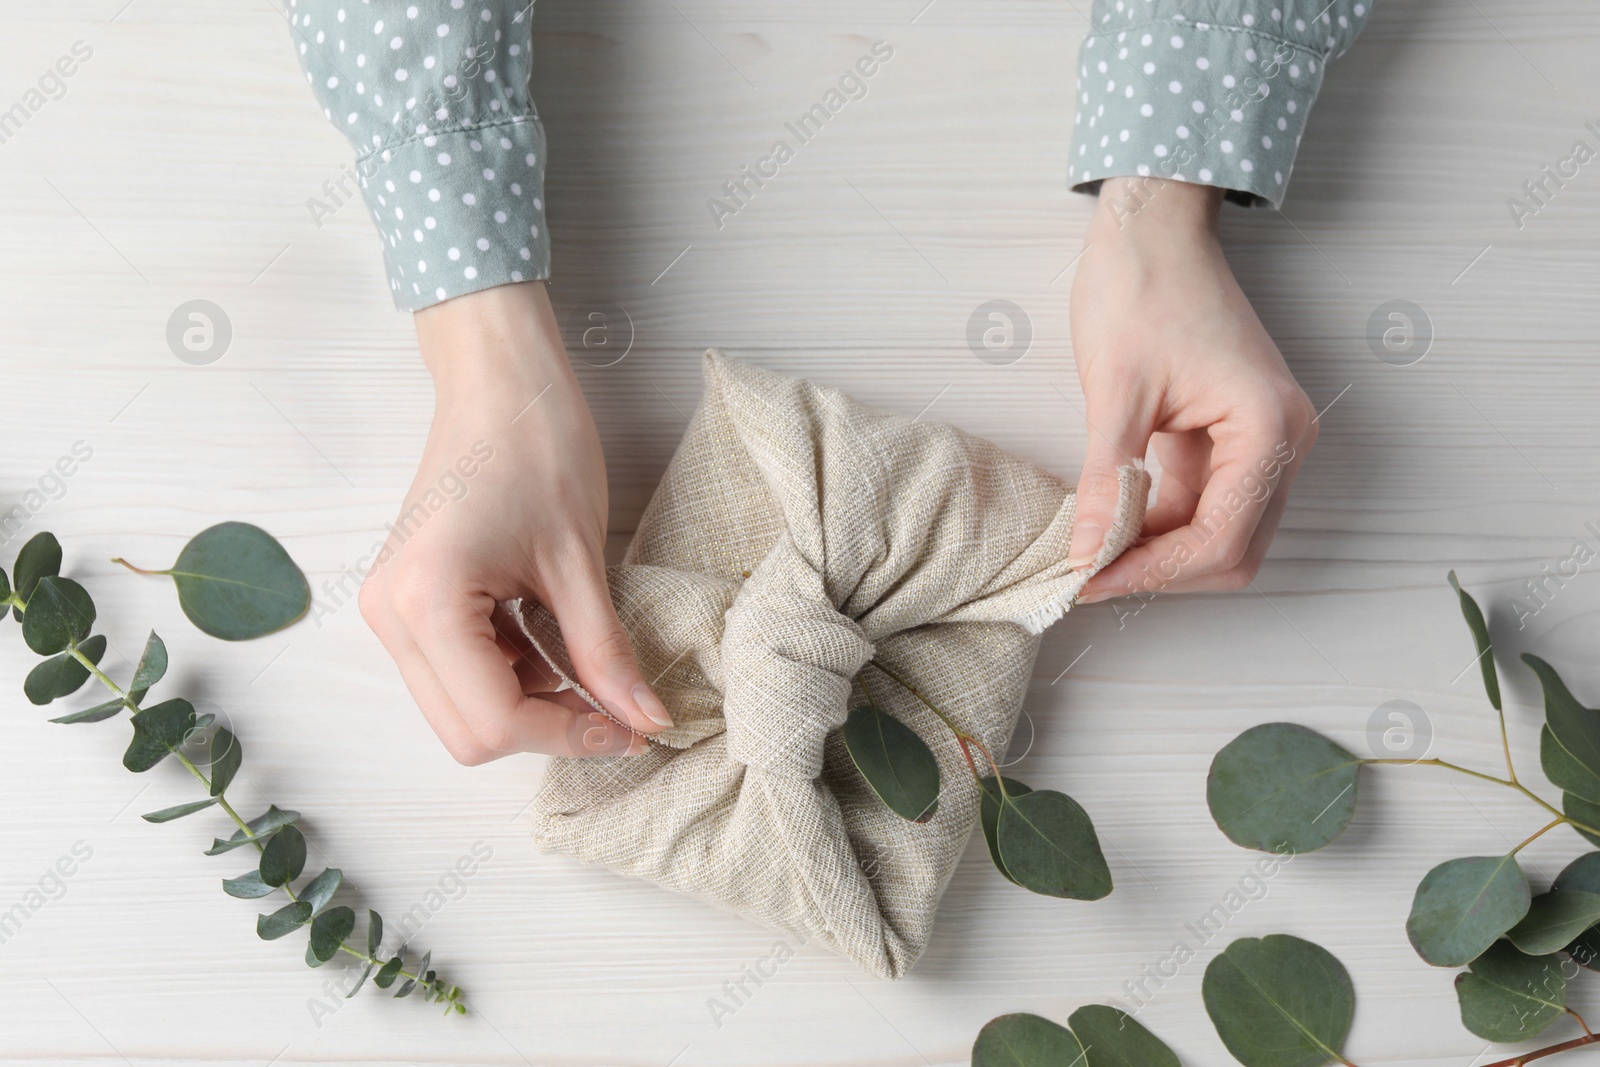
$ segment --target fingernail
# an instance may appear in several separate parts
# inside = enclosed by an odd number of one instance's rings
[[[671,716],[660,700],[646,684],[638,683],[631,692],[637,706],[645,716],[658,725],[665,727],[674,726]]]
[[[1104,541],[1104,529],[1100,524],[1090,521],[1085,521],[1075,526],[1070,544],[1067,562],[1070,567],[1078,568],[1090,565],[1094,562]]]
[[[1077,600],[1077,605],[1088,605],[1111,599],[1122,594],[1108,590],[1100,590],[1081,597]]]

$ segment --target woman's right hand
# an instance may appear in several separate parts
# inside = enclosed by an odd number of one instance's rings
[[[633,754],[644,750],[645,740],[596,712],[572,690],[555,691],[558,681],[495,627],[491,617],[497,601],[529,596],[549,608],[558,622],[580,683],[619,720],[642,733],[654,733],[671,724],[667,711],[644,680],[608,593],[603,555],[609,497],[600,440],[563,346],[543,282],[494,286],[428,307],[414,315],[423,357],[435,381],[436,407],[423,458],[387,544],[360,591],[361,612],[394,660],[429,724],[456,761],[473,766],[517,751],[572,756]]]

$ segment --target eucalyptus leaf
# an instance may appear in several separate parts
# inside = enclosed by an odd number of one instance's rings
[[[1478,662],[1489,701],[1498,712],[1502,707],[1502,700],[1492,650],[1492,644],[1485,618],[1476,600],[1460,586],[1455,573],[1452,569],[1448,575],[1448,580],[1458,597],[1462,613],[1471,631],[1478,654]]]
[[[1506,934],[1509,940],[1518,950],[1531,956],[1547,955],[1561,950],[1600,921],[1600,894],[1574,889],[1561,889],[1534,896],[1527,915]]]
[[[996,780],[996,776],[991,775],[978,780],[982,790],[980,805],[981,824],[993,864],[1002,875],[1014,884],[1021,885],[1006,869],[1001,857],[997,836],[999,814],[1003,798]],[[1007,777],[1004,781],[1006,789],[1011,796],[1021,796],[1032,792],[1031,788],[1017,780]]]
[[[935,814],[940,788],[940,775],[937,761],[926,743],[909,726],[869,703],[851,711],[844,727],[843,736],[852,761],[878,797],[895,813],[912,822],[925,822]]]
[[[367,953],[369,957],[376,957],[381,944],[383,928],[383,921],[381,915],[374,910],[369,909],[369,925],[367,933]]]
[[[304,575],[278,541],[261,528],[243,522],[223,522],[200,532],[185,545],[173,567],[166,570],[139,572],[172,576],[183,612],[202,632],[226,640],[248,640],[281,630],[301,618],[310,607],[311,595]]]
[[[13,567],[13,585],[15,593],[26,605],[29,601],[40,579],[59,575],[62,561],[62,548],[53,533],[41,532],[29,540],[19,552]],[[23,618],[23,613],[13,608],[13,616],[19,620]]]
[[[203,800],[185,803],[142,815],[141,818],[152,823],[162,823],[174,820],[212,806],[216,803],[216,797],[209,797]]]
[[[70,650],[54,656],[36,665],[27,676],[24,683],[24,693],[33,705],[43,705],[77,691],[90,677],[90,670],[73,656]],[[95,635],[80,644],[77,650],[97,666],[108,646],[105,635]]]
[[[314,913],[320,912],[332,897],[342,882],[342,871],[337,868],[326,868],[300,891],[300,899],[311,903]]]
[[[84,710],[48,720],[53,723],[68,724],[98,722],[117,714],[126,706],[121,698],[116,698]]]
[[[376,961],[369,959],[358,978],[356,982],[352,987],[345,995],[345,999],[353,998],[366,981],[376,965]]]
[[[221,796],[232,782],[242,763],[242,745],[227,727],[220,727],[211,738],[209,752],[210,792],[213,797]]]
[[[258,936],[264,940],[274,940],[282,937],[303,925],[311,918],[311,906],[303,901],[296,901],[285,906],[270,914],[259,915],[257,923]]]
[[[1566,816],[1589,827],[1600,829],[1600,805],[1589,801],[1572,793],[1568,792],[1563,794],[1563,811]],[[1592,844],[1600,846],[1600,834],[1575,825],[1571,828]]]
[[[1235,940],[1207,966],[1202,982],[1202,997],[1208,1014],[1228,1051],[1245,1067],[1317,1067],[1341,1061],[1341,1049],[1353,1020],[1355,997],[1349,974],[1337,958],[1316,944],[1285,934]]]
[[[1552,891],[1573,890],[1600,894],[1600,852],[1590,852],[1572,861],[1557,877],[1552,884]],[[1565,948],[1577,963],[1592,970],[1600,970],[1600,925],[1596,925],[1578,936]]]
[[[393,995],[396,998],[405,998],[413,991],[417,984],[415,978],[407,978],[396,990]]]
[[[41,655],[52,655],[65,650],[73,643],[83,641],[88,635],[96,616],[94,604],[83,586],[73,580],[57,576],[41,577],[28,602],[28,608],[23,618],[23,637],[30,649]]]
[[[374,984],[381,989],[388,989],[394,982],[403,965],[403,960],[401,956],[397,955],[388,960],[382,967],[374,979]]]
[[[3,567],[0,567],[0,600],[4,600],[9,599],[11,592],[11,588],[9,580]],[[0,614],[3,614],[3,608],[0,608]]]
[[[978,1034],[978,1039],[973,1044],[973,1067],[1086,1067],[1083,1046],[1069,1029],[1044,1017],[1020,1012],[991,1019]]]
[[[254,869],[234,879],[222,879],[224,893],[237,898],[252,899],[266,896],[276,891],[276,887],[268,885],[260,879],[259,870]]]
[[[241,830],[236,832],[228,839],[215,839],[212,848],[206,851],[205,855],[218,855],[256,842],[280,827],[294,823],[300,818],[299,813],[291,810],[278,809],[275,805],[269,805],[268,811],[260,816],[247,822],[249,833]]]
[[[154,767],[182,743],[195,722],[195,710],[189,702],[180,698],[166,701],[143,710],[133,716],[131,720],[134,735],[123,757],[124,766],[131,771],[142,772]]]
[[[1000,807],[996,836],[1005,870],[1023,887],[1044,895],[1084,900],[1098,900],[1112,892],[1112,879],[1089,815],[1071,798],[1056,791],[1040,790],[1007,799]]]
[[[1349,823],[1355,810],[1358,772],[1362,761],[1321,734],[1294,723],[1268,723],[1246,730],[1216,754],[1207,777],[1207,801],[1214,821],[1232,842],[1245,847],[1275,853],[1299,853],[1322,848],[1339,835]]]
[[[312,942],[308,940],[305,951],[304,960],[307,966],[313,968],[321,967],[326,961],[317,957],[315,948]]]
[[[1535,672],[1543,688],[1548,735],[1541,734],[1541,758],[1553,783],[1564,790],[1576,793],[1588,800],[1600,803],[1594,783],[1600,781],[1600,712],[1583,707],[1570,692],[1554,668],[1541,658],[1526,653],[1521,657]],[[1555,770],[1565,775],[1575,775],[1574,764],[1587,774],[1580,782],[1559,781],[1552,772],[1552,763],[1546,753],[1546,735],[1564,757],[1554,759]]]
[[[1557,955],[1528,955],[1502,939],[1470,963],[1470,970],[1457,975],[1455,983],[1463,1025],[1474,1035],[1493,1042],[1515,1042],[1536,1036],[1565,1012],[1566,984]]]
[[[1464,966],[1488,949],[1491,944],[1523,919],[1530,909],[1532,891],[1513,854],[1491,857],[1471,857],[1447,861],[1431,869],[1418,886],[1406,926],[1408,937],[1421,958],[1436,966]]]
[[[311,925],[309,950],[318,961],[326,961],[338,952],[340,944],[348,937],[354,928],[355,912],[347,906],[340,905],[329,909],[314,918]]]
[[[1179,1059],[1169,1047],[1127,1013],[1105,1005],[1085,1005],[1072,1013],[1068,1020],[1068,1026],[1084,1047],[1088,1067],[1181,1067]]]
[[[1585,767],[1566,749],[1559,742],[1550,726],[1546,724],[1540,731],[1540,753],[1542,769],[1553,784],[1567,793],[1593,804],[1600,804],[1600,777]]]
[[[279,828],[267,843],[260,859],[259,869],[262,881],[268,885],[283,886],[291,882],[302,873],[306,859],[307,849],[305,838],[297,826],[290,824]]]
[[[129,686],[130,697],[136,704],[150,688],[163,677],[168,665],[168,655],[164,642],[152,629],[149,635]]]

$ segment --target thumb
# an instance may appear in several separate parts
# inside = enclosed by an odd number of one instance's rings
[[[603,566],[597,562],[591,567],[584,567],[550,592],[550,607],[559,625],[579,681],[613,715],[639,732],[654,733],[674,724],[666,708],[644,680],[628,636],[616,614],[607,589]]]
[[[1120,494],[1118,469],[1142,460],[1151,435],[1149,420],[1132,411],[1118,412],[1109,420],[1090,408],[1086,459],[1077,484],[1073,529],[1069,546],[1068,565],[1076,569],[1092,564],[1102,547],[1115,516]]]

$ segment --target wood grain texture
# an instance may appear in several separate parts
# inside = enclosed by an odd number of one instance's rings
[[[1600,409],[1600,163],[1591,163],[1519,230],[1505,202],[1600,120],[1599,13],[1579,0],[1381,0],[1355,50],[1329,73],[1282,213],[1227,210],[1224,236],[1241,280],[1315,402],[1331,405],[1258,588],[1234,595],[1161,599],[1129,617],[1097,604],[1054,628],[1039,662],[1017,772],[1073,793],[1100,825],[1119,891],[1093,906],[1027,897],[1001,881],[977,846],[954,877],[933,946],[912,978],[885,986],[808,947],[718,1027],[706,1005],[776,938],[690,900],[531,851],[520,817],[541,772],[531,757],[466,771],[444,755],[353,606],[326,589],[380,537],[418,457],[432,402],[407,318],[391,311],[369,219],[353,206],[315,226],[304,203],[348,158],[309,96],[271,4],[85,0],[0,9],[0,106],[7,106],[78,39],[94,56],[0,152],[0,362],[4,368],[0,503],[20,499],[77,440],[94,453],[27,525],[62,535],[71,571],[93,589],[121,670],[153,624],[172,647],[172,687],[233,722],[249,753],[239,793],[301,809],[319,861],[343,867],[365,903],[396,919],[445,881],[451,895],[415,939],[468,992],[474,1015],[444,1022],[425,1006],[361,996],[319,1021],[308,1006],[326,975],[302,967],[298,948],[254,939],[251,906],[217,890],[249,862],[200,856],[211,815],[153,828],[136,816],[191,796],[176,767],[135,779],[117,766],[125,727],[53,727],[17,691],[31,658],[15,638],[0,640],[0,676],[13,685],[0,757],[0,911],[81,840],[94,854],[1,948],[0,1061],[24,1063],[878,1065],[963,1064],[981,1022],[1006,1010],[1065,1016],[1145,981],[1143,1021],[1193,1065],[1228,1062],[1199,1002],[1201,970],[1225,939],[1283,930],[1324,943],[1349,965],[1361,999],[1349,1054],[1363,1066],[1454,1067],[1484,1050],[1458,1026],[1450,977],[1418,960],[1401,930],[1415,883],[1438,860],[1503,850],[1540,824],[1531,806],[1421,768],[1366,775],[1356,823],[1332,848],[1288,863],[1189,965],[1151,980],[1179,937],[1253,866],[1209,822],[1202,796],[1210,755],[1247,725],[1292,718],[1363,752],[1369,715],[1386,700],[1411,699],[1431,715],[1435,753],[1492,770],[1499,748],[1445,573],[1452,566],[1488,608],[1502,652],[1540,651],[1591,701],[1599,697],[1600,589],[1584,572],[1519,631],[1510,598],[1600,525],[1595,412]],[[549,131],[557,307],[620,303],[636,324],[635,348],[614,368],[580,367],[611,461],[615,544],[625,542],[696,401],[704,347],[830,382],[884,407],[955,423],[1070,476],[1086,439],[1067,333],[1066,297],[1091,202],[1065,189],[1073,68],[1088,2],[900,0],[874,7],[810,0],[774,7],[723,0],[543,0],[537,8],[535,95]],[[259,642],[223,647],[184,624],[170,589],[114,569],[106,559],[170,560],[186,536],[224,517],[260,522],[282,538],[333,613]],[[897,51],[857,100],[720,231],[704,203],[879,38]],[[1396,297],[1424,306],[1437,334],[1427,358],[1403,369],[1376,360],[1364,337],[1373,308]],[[1014,366],[980,363],[963,340],[972,309],[999,296],[1027,309],[1036,341]],[[166,317],[192,297],[224,306],[235,338],[220,363],[188,367],[165,348]],[[1506,677],[1516,755],[1535,780],[1537,694],[1526,671]],[[1536,878],[1549,879],[1580,842],[1553,834],[1526,851]],[[494,854],[458,891],[446,872],[480,839]]]

